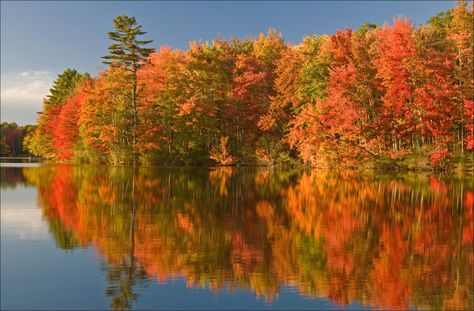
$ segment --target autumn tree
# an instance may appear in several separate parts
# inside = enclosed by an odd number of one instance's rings
[[[84,75],[73,69],[67,69],[58,76],[50,90],[50,94],[46,96],[43,102],[43,109],[38,118],[38,126],[35,131],[30,134],[27,141],[26,147],[30,153],[49,159],[57,159],[57,150],[54,144],[54,132],[62,106],[66,104],[66,99],[75,92],[76,88],[81,84]]]
[[[288,136],[290,144],[298,148],[304,160],[319,166],[324,166],[335,164],[355,165],[362,159],[373,156],[371,138],[371,116],[377,101],[373,83],[375,72],[368,53],[372,40],[366,38],[371,38],[370,29],[363,29],[354,33],[350,29],[340,30],[326,41],[320,41],[324,38],[312,38],[306,41],[308,45],[305,49],[322,48],[324,43],[324,49],[317,52],[304,68],[320,68],[325,70],[327,76],[321,75],[321,70],[315,82],[308,84],[303,77],[312,71],[302,72],[302,84],[299,89],[300,92],[311,90],[314,97],[305,96],[300,99],[303,103],[299,106],[295,117],[290,122],[290,131]]]
[[[228,141],[229,137],[225,136],[222,136],[218,145],[214,145],[211,149],[210,154],[210,158],[215,161],[219,164],[224,165],[228,165],[233,164],[234,161],[232,156],[229,153]]]
[[[176,120],[184,125],[180,129],[187,138],[183,142],[183,151],[186,155],[184,157],[186,162],[201,163],[209,163],[209,153],[212,146],[219,141],[221,134],[225,134],[228,129],[229,124],[225,122],[225,108],[229,103],[229,96],[232,85],[232,73],[233,57],[229,43],[219,39],[209,43],[192,43],[188,52],[189,56],[183,74],[179,77],[178,88],[182,91],[177,98],[178,108]]]
[[[53,141],[57,152],[56,151],[58,160],[70,160],[74,155],[75,151],[75,147],[79,140],[79,126],[78,122],[82,107],[86,98],[86,91],[90,84],[90,78],[87,74],[83,80],[82,85],[71,95],[66,100],[64,106],[63,105],[58,116],[58,120],[56,126],[53,131],[54,135]]]
[[[464,107],[464,111],[465,117],[467,121],[465,127],[466,133],[465,144],[466,142],[465,148],[466,150],[471,151],[472,160],[474,163],[474,101],[470,100],[465,100]]]
[[[132,138],[130,132],[133,128],[133,112],[130,108],[129,94],[129,90],[123,86],[128,84],[128,76],[125,67],[111,67],[105,72],[101,73],[99,77],[91,81],[87,88],[86,95],[82,104],[78,121],[80,139],[83,146],[82,153],[80,157],[85,159],[89,162],[98,162],[118,164],[128,163],[133,155],[133,149]]]
[[[472,72],[474,67],[473,57],[474,37],[473,31],[474,27],[474,19],[473,14],[474,10],[473,3],[466,1],[458,1],[456,7],[447,12],[450,17],[443,26],[448,40],[451,44],[452,50],[455,56],[454,61],[454,81],[458,91],[457,95],[453,98],[456,104],[456,117],[454,121],[458,135],[457,140],[463,154],[463,145],[465,138],[469,134],[465,132],[467,126],[472,123],[472,119],[465,117],[464,106],[465,101],[472,101],[474,90],[474,80]]]
[[[138,81],[140,96],[138,99],[138,116],[140,120],[137,129],[137,150],[140,155],[141,162],[149,163],[155,161],[161,161],[170,164],[175,163],[182,155],[178,155],[182,141],[182,126],[184,126],[179,115],[180,108],[178,99],[184,91],[184,87],[183,83],[179,83],[184,72],[187,59],[187,54],[179,50],[174,50],[165,46],[159,50],[150,54],[147,62],[142,65],[138,73]]]

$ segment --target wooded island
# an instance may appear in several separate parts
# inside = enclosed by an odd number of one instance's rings
[[[416,27],[406,18],[395,18],[392,25],[363,24],[358,30],[342,29],[331,35],[305,36],[300,44],[286,44],[281,34],[273,29],[252,39],[216,39],[211,42],[191,42],[187,51],[162,47],[157,50],[146,48],[152,42],[141,40],[142,29],[133,17],[119,16],[114,20],[115,30],[108,35],[112,42],[104,59],[108,67],[95,77],[69,69],[59,75],[46,98],[36,128],[29,131],[23,141],[24,148],[32,154],[49,160],[79,163],[193,165],[238,165],[259,164],[270,165],[308,163],[315,167],[363,167],[413,169],[472,167],[474,142],[473,63],[473,3],[458,2],[454,8],[430,18],[426,24]]]

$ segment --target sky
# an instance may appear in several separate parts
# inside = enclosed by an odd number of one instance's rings
[[[298,44],[306,34],[332,34],[340,28],[348,27],[355,29],[365,22],[378,24],[391,23],[394,17],[406,16],[417,25],[425,23],[431,17],[454,6],[454,1],[219,1],[179,1],[175,2],[159,1],[7,1],[1,0],[1,121],[12,122],[22,125],[36,123],[37,112],[41,111],[42,100],[47,94],[55,77],[68,67],[95,75],[104,68],[100,57],[107,54],[107,47],[110,43],[106,33],[113,31],[113,18],[120,15],[134,16],[147,34],[142,38],[154,40],[150,47],[170,46],[174,48],[187,49],[189,41],[198,40],[208,41],[218,36],[225,38],[235,37],[239,38],[254,37],[272,27],[281,32],[286,42]]]

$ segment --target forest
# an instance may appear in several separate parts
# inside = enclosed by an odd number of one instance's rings
[[[145,48],[152,42],[140,39],[144,33],[134,17],[120,16],[114,19],[115,31],[109,33],[109,54],[103,57],[106,68],[95,77],[69,68],[59,75],[44,100],[37,127],[27,133],[23,141],[24,147],[32,154],[54,162],[126,164],[197,165],[295,165],[302,163],[319,168],[329,167],[405,169],[472,169],[474,161],[473,3],[460,1],[452,8],[429,19],[426,24],[418,26],[403,17],[394,18],[392,24],[378,25],[366,23],[356,30],[340,29],[335,34],[305,36],[299,44],[286,44],[281,33],[273,29],[254,38],[218,38],[209,42],[191,42],[187,51],[162,46],[158,49]]]

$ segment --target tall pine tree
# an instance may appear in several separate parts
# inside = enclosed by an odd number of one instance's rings
[[[138,120],[137,115],[137,73],[142,61],[144,61],[153,50],[153,49],[142,47],[152,42],[152,40],[138,40],[137,37],[146,33],[146,32],[140,30],[142,26],[137,24],[135,17],[131,17],[124,15],[115,18],[114,21],[115,31],[108,33],[108,37],[115,42],[108,46],[109,51],[109,55],[103,56],[103,63],[113,66],[124,66],[130,74],[131,82],[131,102],[133,109],[133,164],[136,165],[136,132]]]

